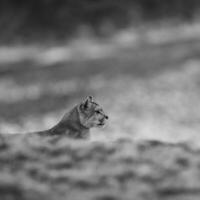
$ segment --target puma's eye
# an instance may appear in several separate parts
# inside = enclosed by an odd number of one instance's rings
[[[100,111],[98,110],[96,111],[95,112],[95,113],[100,114]]]

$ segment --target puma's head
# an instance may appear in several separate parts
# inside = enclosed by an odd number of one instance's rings
[[[100,127],[104,126],[108,117],[104,112],[101,106],[96,102],[95,102],[91,96],[89,96],[81,103],[79,107],[80,119],[81,124],[85,127],[89,128],[96,127]]]

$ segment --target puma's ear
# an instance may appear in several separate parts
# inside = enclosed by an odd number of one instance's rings
[[[92,96],[89,96],[82,102],[81,107],[84,109],[88,109],[90,106],[93,100]]]
[[[93,102],[93,97],[92,96],[88,96],[87,99],[91,102]]]

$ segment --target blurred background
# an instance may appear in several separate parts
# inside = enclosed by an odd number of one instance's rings
[[[97,140],[114,140],[120,137],[129,137],[133,139],[155,139],[172,142],[187,141],[196,142],[200,141],[199,131],[200,127],[200,24],[199,16],[200,1],[196,0],[100,0],[58,0],[0,0],[0,7],[0,131],[6,133],[25,132],[41,130],[49,128],[59,121],[63,114],[74,105],[78,103],[88,95],[93,95],[104,108],[110,119],[106,128],[99,130],[93,130],[92,139]]]

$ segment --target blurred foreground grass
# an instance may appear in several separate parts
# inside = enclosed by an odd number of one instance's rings
[[[128,139],[120,139],[113,142],[102,142],[74,141],[64,137],[58,138],[40,137],[37,135],[23,135],[13,136],[7,139],[0,137],[0,178],[0,196],[1,200],[36,200],[40,199],[49,200],[64,200],[66,199],[75,200],[157,200],[161,199],[168,200],[198,200],[200,192],[199,183],[200,183],[199,170],[200,159],[199,155],[199,151],[192,151],[184,144],[175,145],[153,141],[145,141],[138,143],[132,142]]]
[[[68,108],[79,102],[88,94],[94,95],[102,104],[110,117],[110,122],[104,130],[94,130],[92,139],[97,140],[101,139],[112,140],[121,137],[129,137],[133,139],[144,138],[156,139],[173,142],[188,140],[197,141],[199,137],[200,103],[199,104],[200,48],[199,25],[191,27],[183,26],[164,30],[160,29],[147,32],[123,32],[111,40],[102,42],[85,40],[75,41],[71,44],[59,47],[55,46],[43,47],[39,46],[15,47],[0,47],[0,117],[1,121],[0,130],[7,133],[36,131],[48,128],[59,120]]]

